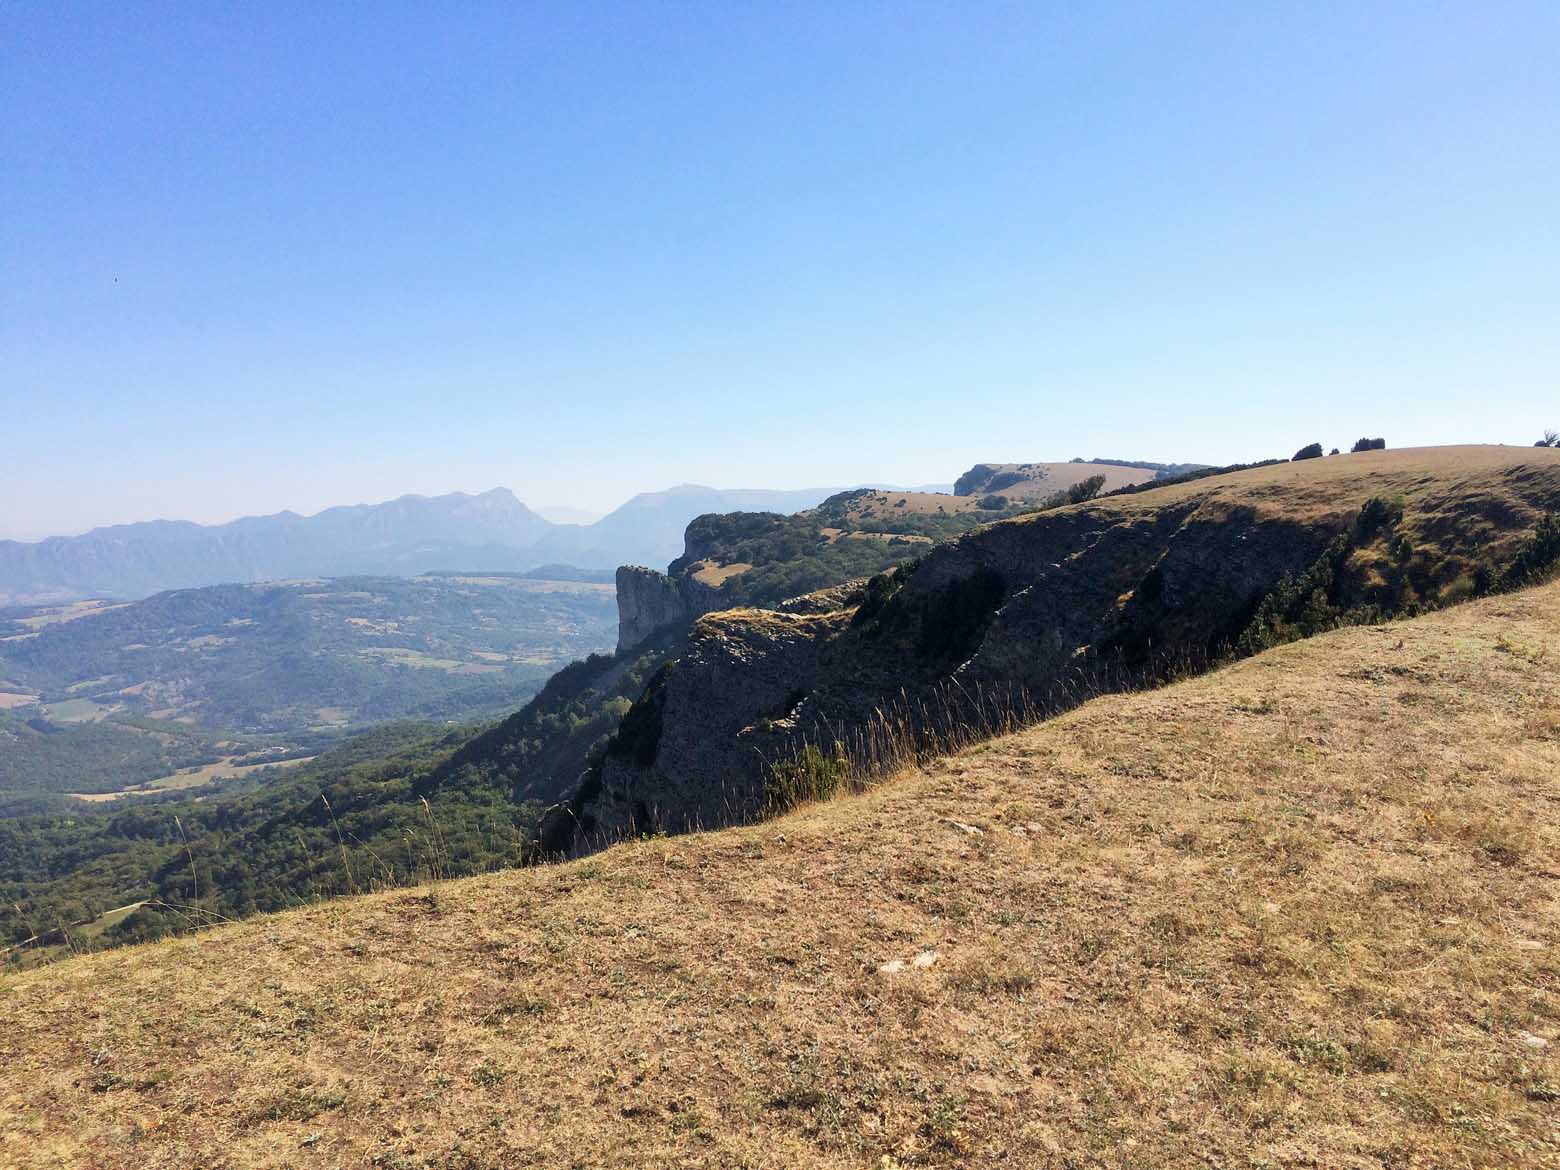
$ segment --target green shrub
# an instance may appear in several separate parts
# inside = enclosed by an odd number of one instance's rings
[[[1312,443],[1300,449],[1292,458],[1292,461],[1299,461],[1323,457],[1323,446],[1319,443]]]
[[[864,599],[853,616],[851,623],[853,627],[863,626],[874,620],[910,577],[916,562],[909,562],[886,572],[875,575],[866,583]]]
[[[1498,586],[1504,589],[1514,589],[1541,580],[1560,567],[1560,514],[1550,512],[1541,518],[1533,533],[1501,575]]]
[[[1104,475],[1095,475],[1067,489],[1067,498],[1069,503],[1075,504],[1092,499],[1098,495],[1106,482]]]
[[[1262,598],[1252,619],[1237,641],[1237,650],[1243,654],[1252,654],[1329,629],[1337,623],[1338,609],[1327,600],[1337,581],[1337,574],[1349,552],[1348,535],[1340,535],[1333,540],[1318,559],[1300,575],[1287,574]]]
[[[1384,438],[1360,438],[1351,449],[1351,453],[1358,453],[1376,450],[1384,450],[1386,446]]]
[[[1369,543],[1382,529],[1394,527],[1402,518],[1404,506],[1402,497],[1374,497],[1366,501],[1351,528],[1335,537],[1321,554],[1302,574],[1286,574],[1260,601],[1253,616],[1235,643],[1238,653],[1250,654],[1342,626],[1378,620],[1384,615],[1378,605],[1345,605],[1340,574],[1352,551]],[[1411,587],[1404,584],[1390,607],[1396,612],[1418,603]]]
[[[1405,504],[1404,498],[1400,495],[1393,497],[1373,497],[1364,504],[1357,519],[1355,529],[1358,541],[1368,540],[1384,528],[1394,527],[1402,520]]]
[[[829,799],[845,787],[850,777],[851,767],[842,745],[837,743],[832,754],[827,756],[815,745],[807,745],[795,758],[771,764],[765,787],[763,815],[769,817],[779,815],[808,802]]]

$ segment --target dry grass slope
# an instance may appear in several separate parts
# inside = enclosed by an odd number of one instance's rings
[[[1226,475],[1180,483],[1081,506],[1089,510],[1105,509],[1125,515],[1150,511],[1169,503],[1201,497],[1235,506],[1269,506],[1276,512],[1300,521],[1336,513],[1342,507],[1357,507],[1361,497],[1402,495],[1413,506],[1433,500],[1444,510],[1435,517],[1446,524],[1476,524],[1488,518],[1466,515],[1466,503],[1474,494],[1517,500],[1510,486],[1519,481],[1543,483],[1560,468],[1560,449],[1517,448],[1492,445],[1456,445],[1379,451],[1276,464]]]
[[[1560,871],[1560,588],[1548,586],[1400,624],[1338,631],[1157,692],[1111,697],[872,791],[748,829],[627,845],[582,862],[325,905],[173,941],[88,957],[0,980],[0,1165],[77,1167],[1098,1166],[1552,1167],[1560,1163]]]

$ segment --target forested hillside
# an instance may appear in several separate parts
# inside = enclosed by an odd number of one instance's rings
[[[362,578],[178,591],[127,604],[16,610],[0,612],[0,814],[8,801],[57,793],[106,794],[161,780],[180,787],[192,782],[180,770],[223,764],[229,770],[312,753],[349,730],[392,719],[468,720],[511,712],[561,664],[610,646],[616,613],[610,585],[497,576],[428,576],[416,579]]]

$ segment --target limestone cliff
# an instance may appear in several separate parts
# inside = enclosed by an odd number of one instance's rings
[[[1136,682],[1171,664],[1194,668],[1228,649],[1275,587],[1331,556],[1334,600],[1359,613],[1402,613],[1467,594],[1481,574],[1510,556],[1544,512],[1560,507],[1560,454],[1501,448],[1453,448],[1360,455],[1265,468],[1152,490],[993,525],[934,549],[919,561],[813,606],[789,606],[790,611],[736,610],[704,616],[695,623],[686,652],[662,668],[628,716],[607,757],[575,799],[576,850],[632,832],[719,825],[757,816],[773,763],[793,757],[804,743],[855,745],[890,710],[915,723],[933,701],[983,707],[986,695],[1021,695],[1038,710],[1055,710],[1086,694]],[[650,614],[690,613],[697,603],[664,586],[640,582],[626,637],[653,624]],[[1384,501],[1386,519],[1364,524],[1371,500]]]
[[[626,651],[669,627],[690,625],[698,616],[720,607],[721,603],[718,591],[688,576],[671,577],[651,569],[637,566],[623,566],[617,570],[616,585],[619,620],[618,651]]]

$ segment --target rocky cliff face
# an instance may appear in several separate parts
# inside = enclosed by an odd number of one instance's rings
[[[1545,510],[1560,507],[1560,457],[1541,460],[1499,448],[1463,448],[1480,455],[1453,460],[1441,452],[1400,452],[1317,461],[1315,470],[1285,464],[997,524],[935,549],[920,561],[854,590],[837,591],[821,605],[715,613],[696,621],[687,651],[662,669],[627,718],[608,756],[575,800],[576,850],[629,833],[720,825],[757,816],[774,762],[794,758],[803,745],[859,744],[880,723],[925,721],[928,704],[969,704],[954,717],[971,717],[990,695],[1018,696],[1042,712],[1151,675],[1168,664],[1194,668],[1228,647],[1278,584],[1332,554],[1345,567],[1332,589],[1346,604],[1400,612],[1457,595],[1482,567],[1508,556]],[[624,620],[630,637],[658,614],[686,613],[692,602],[667,585],[632,577],[636,609]],[[1392,498],[1402,517],[1362,533],[1361,510],[1372,499]]]
[[[617,569],[616,584],[619,619],[618,651],[622,652],[642,643],[657,633],[670,627],[685,627],[702,615],[721,606],[718,591],[689,577],[671,577],[651,569],[637,566],[624,566]]]

